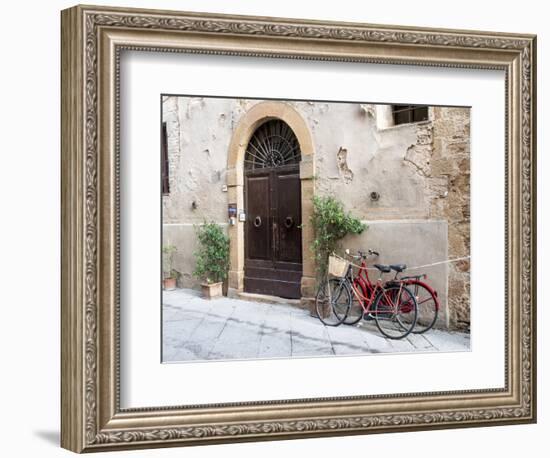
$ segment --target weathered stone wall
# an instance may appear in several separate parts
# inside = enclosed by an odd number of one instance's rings
[[[403,163],[411,167],[423,183],[423,193],[426,205],[424,217],[430,220],[446,220],[448,225],[448,258],[453,259],[469,256],[470,252],[470,109],[463,107],[432,107],[430,116],[431,122],[413,124],[416,130],[416,140],[409,145],[403,158]],[[448,264],[448,323],[451,328],[468,329],[470,324],[470,264],[468,260]],[[400,125],[389,129],[400,129]]]
[[[345,246],[378,249],[382,254],[380,261],[405,262],[411,266],[469,254],[469,170],[469,110],[461,108],[430,108],[430,120],[421,123],[392,126],[388,124],[388,106],[314,102],[288,102],[301,114],[311,132],[315,150],[315,193],[335,195],[357,216],[370,224],[371,228],[360,237],[344,241]],[[235,127],[246,112],[260,100],[178,97],[166,97],[163,101],[163,119],[167,122],[170,177],[170,196],[163,196],[163,244],[177,244],[178,250],[174,258],[175,268],[182,273],[180,285],[193,288],[198,283],[192,276],[195,241],[194,225],[199,224],[205,219],[227,225],[227,193],[223,191],[226,181],[227,153]],[[464,326],[469,322],[469,263],[434,268],[429,272],[445,303],[448,285],[450,298],[441,315],[441,325]],[[379,199],[371,199],[371,193],[377,193]],[[411,242],[410,249],[406,249],[406,240]]]
[[[470,109],[455,107],[435,107],[433,131],[433,152],[431,164],[431,175],[442,182],[434,183],[435,188],[443,190],[447,198],[432,198],[429,217],[439,219],[447,219],[449,227],[449,245],[448,249],[450,258],[458,258],[470,255]],[[469,259],[449,265],[448,291],[449,295],[450,326],[454,328],[470,328],[470,264]]]
[[[431,129],[431,121],[420,124],[408,124],[382,129],[377,128],[375,115],[359,104],[343,103],[288,102],[298,110],[308,124],[315,143],[316,193],[338,195],[346,207],[366,219],[427,218],[429,214],[429,203],[425,192],[426,176],[416,173],[416,168],[404,160],[410,145],[422,145],[421,129]],[[170,170],[170,196],[164,198],[164,223],[175,223],[183,218],[188,222],[199,222],[204,218],[225,221],[227,198],[221,191],[225,181],[228,148],[235,126],[244,113],[260,101],[243,99],[164,97],[164,119],[167,123]],[[367,197],[372,191],[381,194],[377,202]],[[204,192],[204,185],[210,190],[219,192]],[[196,202],[197,210],[191,208],[192,202]]]
[[[376,116],[358,104],[339,104],[321,115],[313,116],[313,133],[316,145],[316,192],[320,194],[330,194],[338,196],[343,202],[345,207],[364,219],[389,220],[411,218],[427,218],[430,209],[425,194],[425,178],[403,160],[410,145],[418,142],[417,125],[407,124],[381,129],[377,127]],[[369,197],[374,192],[379,194],[378,200],[374,200]]]

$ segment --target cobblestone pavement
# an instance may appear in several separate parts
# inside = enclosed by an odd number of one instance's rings
[[[401,340],[384,339],[373,322],[362,321],[360,326],[350,326],[326,327],[306,310],[287,304],[273,304],[224,297],[212,300],[203,299],[197,291],[185,289],[163,292],[163,362],[264,358],[277,358],[406,352],[470,351],[470,335],[465,333],[431,330],[421,335],[412,334]]]

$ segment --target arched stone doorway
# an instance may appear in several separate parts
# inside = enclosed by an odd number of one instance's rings
[[[248,143],[244,160],[244,207],[246,216],[244,236],[245,251],[244,274],[244,291],[293,299],[301,299],[302,255],[301,232],[302,228],[301,213],[301,189],[299,171],[301,156],[299,143],[291,128],[283,121],[277,118],[271,118],[258,126]]]
[[[286,102],[265,101],[254,105],[242,118],[237,125],[232,138],[228,154],[227,184],[228,188],[228,203],[236,205],[239,210],[244,210],[246,206],[244,193],[245,183],[245,157],[247,148],[253,135],[261,125],[271,120],[280,120],[290,128],[299,145],[300,153],[300,160],[298,164],[298,172],[300,192],[301,228],[301,267],[300,292],[303,300],[313,297],[315,270],[314,260],[310,248],[313,232],[309,223],[312,210],[312,199],[314,191],[314,149],[311,134],[305,121],[295,108]],[[229,227],[230,253],[229,289],[233,291],[243,291],[245,283],[245,235],[246,223],[238,220],[235,225]]]

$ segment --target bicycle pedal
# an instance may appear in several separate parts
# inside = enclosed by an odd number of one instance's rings
[[[370,321],[375,319],[373,315],[369,313],[365,313],[364,315],[363,313],[363,320]]]

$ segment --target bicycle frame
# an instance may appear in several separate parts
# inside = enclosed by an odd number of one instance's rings
[[[396,276],[396,280],[407,286],[412,286],[414,295],[417,299],[418,293],[418,288],[414,285],[419,285],[423,287],[431,293],[435,302],[435,306],[437,311],[441,310],[440,309],[440,304],[438,295],[436,290],[435,290],[428,284],[419,279],[421,276],[410,277],[405,279],[401,279]],[[418,306],[422,305],[419,301]]]
[[[379,288],[377,287],[381,281],[380,278],[375,285],[370,280],[365,259],[362,259],[361,264],[357,273],[354,277],[353,274],[353,268],[350,264],[350,283],[352,287],[352,291],[359,302],[364,311],[367,312],[374,300],[375,293]],[[369,302],[365,307],[365,302]]]
[[[370,279],[368,273],[367,265],[363,257],[357,275],[353,275],[353,267],[350,263],[346,276],[341,279],[349,283],[351,291],[363,309],[363,313],[370,313],[374,314],[379,313],[388,313],[375,310],[371,310],[371,307],[375,299],[380,292],[384,293],[383,282],[381,276],[374,284]],[[392,303],[391,299],[386,297],[387,303]]]

